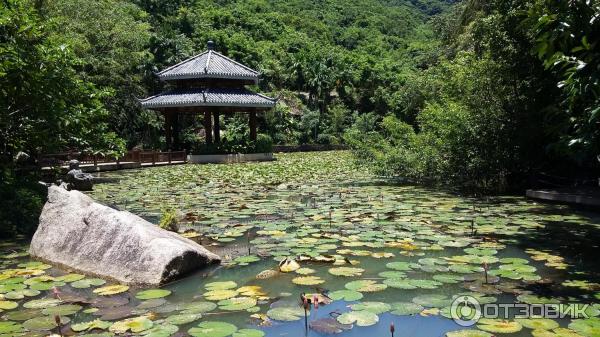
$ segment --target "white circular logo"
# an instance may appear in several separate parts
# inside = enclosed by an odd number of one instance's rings
[[[452,319],[458,324],[464,327],[473,326],[481,317],[481,306],[477,299],[471,296],[465,295],[461,295],[454,299],[450,308],[451,314]]]

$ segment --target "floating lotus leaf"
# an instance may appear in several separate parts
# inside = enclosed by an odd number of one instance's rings
[[[308,268],[300,268],[295,271],[298,274],[305,275],[312,274],[316,272],[314,269]]]
[[[23,327],[21,324],[15,322],[7,321],[4,321],[0,322],[0,334],[11,334],[18,333],[22,331]]]
[[[375,292],[385,290],[388,286],[385,284],[380,284],[373,280],[359,280],[346,283],[345,288],[349,290],[354,290],[360,292]]]
[[[164,305],[164,304],[168,302],[164,299],[162,298],[158,298],[156,299],[152,299],[141,302],[140,304],[136,306],[136,308],[142,310],[154,308]]]
[[[31,289],[25,289],[21,290],[11,291],[3,295],[5,299],[14,300],[22,299],[26,296],[29,297],[33,297],[39,295],[41,292],[37,290]]]
[[[13,311],[8,313],[3,317],[9,320],[18,321],[23,321],[36,317],[43,315],[40,309],[25,309],[27,310],[23,310]]]
[[[241,256],[234,259],[233,262],[234,262],[241,266],[244,266],[254,262],[260,261],[260,259],[258,256],[252,255],[249,255],[245,256]]]
[[[141,335],[148,337],[168,337],[176,333],[179,329],[176,325],[168,324],[163,324],[159,325],[155,325],[150,329],[146,330],[141,333]]]
[[[353,326],[350,324],[343,324],[339,322],[334,318],[323,318],[311,321],[309,324],[310,329],[322,334],[336,334],[341,333],[346,330],[350,330]]]
[[[182,325],[186,324],[191,323],[201,318],[203,316],[199,313],[195,314],[177,314],[169,316],[165,319],[165,322],[175,325]]]
[[[256,298],[248,297],[235,297],[229,299],[223,300],[218,302],[219,309],[228,311],[241,310],[245,310],[256,306],[257,302]]]
[[[35,331],[44,331],[54,329],[57,325],[54,316],[41,316],[39,317],[35,317],[30,319],[23,322],[23,327],[28,330]],[[71,320],[67,317],[61,317],[61,323],[66,325]]]
[[[600,318],[594,317],[593,318],[581,319],[577,319],[572,321],[569,325],[569,329],[573,330],[582,335],[588,337],[595,337],[600,336]]]
[[[188,330],[188,332],[191,336],[198,337],[225,337],[231,335],[237,331],[237,327],[234,325],[226,322],[212,321],[207,321],[197,324],[199,325]]]
[[[150,329],[155,324],[151,320],[143,316],[138,317],[119,321],[111,325],[109,329],[110,331],[118,334],[122,334],[128,331],[135,333],[138,333]]]
[[[238,295],[238,291],[237,290],[227,289],[220,289],[216,290],[212,290],[205,293],[203,295],[207,300],[216,301],[218,301],[234,297]]]
[[[0,309],[5,310],[10,310],[18,307],[18,303],[13,301],[0,300]]]
[[[412,266],[412,264],[408,262],[389,262],[391,263],[387,263],[386,266],[387,268],[399,271],[409,271],[413,269]]]
[[[448,337],[492,337],[494,336],[490,333],[484,331],[478,330],[468,329],[464,329],[466,330],[459,330],[455,331],[447,332],[445,336]]]
[[[560,303],[560,300],[546,297],[542,297],[534,295],[528,294],[522,294],[516,297],[519,302],[531,304],[556,304]]]
[[[516,319],[515,321],[521,324],[523,327],[536,330],[551,330],[559,327],[559,324],[555,321],[550,319],[544,318],[529,318],[525,319]]]
[[[245,286],[237,289],[238,292],[242,295],[246,296],[259,298],[263,298],[267,297],[267,295],[260,286]]]
[[[92,286],[100,286],[105,284],[106,282],[105,280],[97,278],[87,278],[85,279],[79,280],[71,283],[70,286],[74,288],[83,289],[88,288]]]
[[[412,280],[408,279],[400,278],[389,278],[391,279],[387,279],[383,280],[383,283],[388,286],[392,288],[402,289],[406,290],[415,289],[417,288],[417,286],[413,284]]]
[[[378,272],[378,276],[385,278],[397,278],[395,279],[402,278],[403,278],[407,275],[403,272],[399,271],[384,271],[379,273]]]
[[[324,283],[325,281],[319,277],[315,276],[300,276],[302,277],[297,277],[291,280],[294,284],[303,285],[316,285]]]
[[[110,286],[106,286],[99,288],[94,289],[93,292],[99,295],[101,295],[105,296],[117,294],[125,292],[129,290],[129,287],[125,285],[108,285]]]
[[[24,303],[23,307],[31,309],[41,309],[56,306],[62,303],[62,301],[58,299],[50,298],[45,298],[41,299],[38,299],[29,301]]]
[[[118,320],[130,317],[135,315],[133,307],[125,305],[126,306],[115,307],[103,308],[96,311],[93,315],[100,316],[100,319],[105,320]]]
[[[418,304],[410,302],[396,302],[391,304],[391,313],[395,315],[410,315],[417,314],[424,310],[424,307]]]
[[[464,276],[455,274],[437,274],[432,277],[434,281],[439,281],[439,282],[451,284],[458,283],[464,280]]]
[[[379,317],[376,314],[369,311],[352,311],[343,313],[336,318],[338,322],[349,325],[354,323],[358,326],[368,326],[375,325],[379,321]]]
[[[361,268],[345,267],[334,267],[336,268],[331,268],[327,271],[332,275],[349,277],[360,276],[364,271],[365,270]]]
[[[261,330],[255,329],[241,329],[234,333],[233,333],[232,337],[261,337],[265,336],[265,332]]]
[[[85,278],[85,275],[79,274],[69,274],[65,275],[55,278],[55,280],[64,282],[69,283],[81,280]]]
[[[205,287],[208,290],[220,290],[233,289],[237,287],[237,283],[233,281],[225,281],[221,282],[214,282],[206,284]]]
[[[92,321],[82,322],[74,324],[71,325],[71,329],[76,332],[78,332],[97,329],[102,329],[100,330],[108,329],[112,324],[111,322],[103,321],[99,319],[97,319]]]
[[[372,312],[376,314],[379,314],[390,311],[391,307],[392,308],[389,304],[381,302],[361,302],[354,304],[350,305],[350,308],[354,311],[368,311]]]
[[[305,313],[304,309],[298,306],[291,307],[277,307],[269,309],[266,314],[270,318],[274,320],[283,321],[294,321],[303,318]]]
[[[42,313],[46,315],[55,315],[64,316],[71,315],[81,310],[83,308],[79,305],[69,304],[62,304],[64,305],[60,305],[43,309]]]
[[[142,291],[136,293],[135,297],[141,300],[144,300],[161,298],[165,297],[171,294],[171,291],[163,289],[150,289]]]
[[[584,337],[573,330],[564,328],[558,328],[551,331],[549,330],[533,330],[531,333],[533,337]]]
[[[486,331],[493,333],[514,333],[522,330],[522,325],[515,321],[502,320],[482,318],[477,323],[477,328]]]
[[[495,249],[483,248],[465,248],[464,251],[469,254],[473,255],[486,256],[490,256],[495,255],[499,252]]]
[[[431,294],[427,295],[423,295],[417,296],[412,299],[412,302],[421,305],[425,307],[437,307],[439,308],[447,306],[451,304],[453,300],[444,295],[436,294]]]
[[[359,300],[363,298],[363,294],[357,291],[351,290],[339,290],[331,292],[328,295],[332,300],[337,301],[335,300],[354,301]]]
[[[194,302],[188,303],[183,306],[183,310],[184,309],[182,313],[202,313],[209,312],[217,308],[217,304],[212,302],[209,302],[201,301],[199,302]]]

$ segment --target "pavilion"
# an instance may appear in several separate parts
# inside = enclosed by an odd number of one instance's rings
[[[220,128],[219,115],[224,114],[230,114],[238,112],[249,114],[250,139],[255,142],[257,134],[257,113],[265,111],[274,107],[276,103],[275,99],[259,94],[247,89],[245,85],[253,85],[258,84],[260,73],[215,51],[213,42],[209,41],[206,51],[165,69],[157,73],[160,80],[168,83],[170,89],[157,95],[140,100],[142,107],[157,111],[163,114],[165,121],[165,137],[168,150],[180,147],[179,136],[179,114],[203,114],[206,144],[213,144],[213,134],[215,143],[220,142]]]

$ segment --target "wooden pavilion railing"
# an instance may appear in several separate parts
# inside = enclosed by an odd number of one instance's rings
[[[70,160],[77,159],[81,165],[90,164],[96,165],[104,163],[138,163],[145,164],[168,163],[186,161],[187,157],[186,151],[173,151],[165,152],[149,150],[131,150],[120,157],[97,155],[86,154],[79,152],[67,152],[41,155],[38,159],[39,164],[43,167],[54,166],[66,166]]]

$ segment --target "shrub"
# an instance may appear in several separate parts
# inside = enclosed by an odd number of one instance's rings
[[[179,229],[177,213],[174,209],[168,209],[164,210],[161,219],[159,223],[160,228],[174,232],[178,232]]]
[[[268,153],[272,152],[273,146],[273,142],[272,138],[268,135],[262,134],[257,134],[257,139],[254,145],[254,152],[259,153]]]

